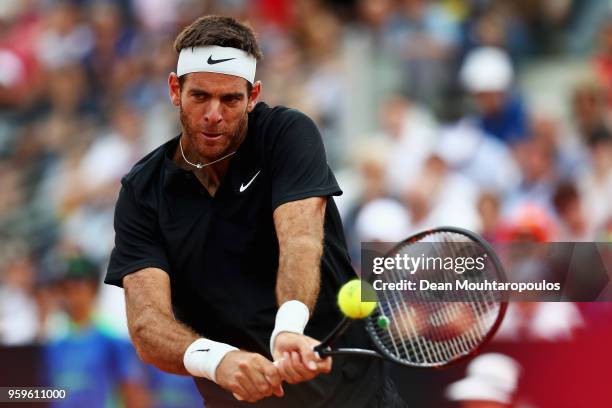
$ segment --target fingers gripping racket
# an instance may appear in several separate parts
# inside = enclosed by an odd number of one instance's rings
[[[376,349],[334,348],[334,343],[354,320],[346,318],[314,349],[320,356],[351,355],[378,357],[411,367],[442,367],[473,355],[494,336],[505,314],[507,303],[504,293],[495,290],[478,289],[459,292],[454,290],[438,291],[377,291],[378,306],[371,315],[365,318],[366,329]],[[460,278],[472,283],[481,283],[485,281],[505,282],[506,278],[500,262],[490,245],[471,231],[453,227],[442,227],[419,233],[403,241],[392,249],[385,257],[405,256],[422,257],[425,250],[429,256],[455,260],[468,257],[483,257],[484,268],[462,273]],[[409,270],[393,269],[375,277],[385,282],[394,283],[417,276],[439,284],[449,282],[452,286],[457,279],[457,271],[440,268],[427,269],[423,268],[411,274]]]

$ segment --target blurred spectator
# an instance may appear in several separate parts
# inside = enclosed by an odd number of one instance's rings
[[[393,51],[399,62],[404,82],[402,89],[409,95],[420,102],[432,103],[445,87],[450,79],[447,71],[442,68],[450,59],[457,46],[460,39],[460,33],[458,23],[442,3],[429,0],[401,0],[398,11],[389,21],[387,27],[387,47]]]
[[[341,136],[343,112],[346,108],[345,96],[347,87],[344,74],[347,68],[343,62],[340,47],[341,27],[337,18],[330,11],[323,7],[312,7],[316,2],[305,2],[296,2],[297,12],[301,17],[297,22],[296,35],[303,49],[304,64],[309,69],[305,70],[306,76],[298,104],[293,106],[301,109],[318,123],[324,141],[329,163],[334,166],[340,166],[344,147],[347,142]]]
[[[558,232],[556,223],[551,214],[547,209],[535,203],[527,201],[519,205],[504,213],[503,217],[500,221],[498,237],[505,242],[553,242],[557,241]]]
[[[438,153],[434,153],[426,161],[423,168],[417,177],[414,185],[408,187],[403,194],[403,199],[409,209],[413,226],[416,231],[437,226],[453,225],[477,231],[480,227],[476,207],[478,190],[474,183],[461,174],[452,172],[449,168],[448,164]]]
[[[584,328],[584,321],[578,308],[574,303],[568,302],[511,302],[501,325],[495,336],[495,341],[547,341],[551,342],[570,341],[574,339],[578,330]]]
[[[565,132],[559,120],[551,116],[540,114],[532,116],[531,125],[531,131],[533,139],[538,139],[550,147],[553,155],[557,174],[561,178],[570,178],[575,174],[577,170],[584,166],[587,159],[587,152],[584,144],[569,132]]]
[[[191,377],[174,375],[166,373],[150,365],[146,367],[147,375],[147,383],[152,403],[150,408],[185,408],[202,406],[202,397],[198,391]]]
[[[379,112],[382,134],[391,144],[387,160],[387,179],[389,191],[395,195],[399,195],[408,187],[413,184],[427,159],[435,147],[438,135],[437,121],[427,109],[400,95],[389,96],[382,105]]]
[[[41,86],[39,63],[36,57],[36,42],[40,27],[40,16],[33,1],[18,1],[10,0],[1,3],[4,10],[0,10],[0,117],[2,108],[17,111],[25,109],[38,98]]]
[[[578,192],[575,186],[571,183],[566,182],[558,185],[553,197],[553,201],[555,209],[560,221],[560,229],[559,240],[568,242],[579,241],[588,241],[594,239],[594,232],[588,230],[589,226],[587,224],[586,218]]]
[[[608,130],[603,128],[598,132],[594,133],[589,141],[590,165],[584,169],[577,179],[579,190],[584,201],[585,212],[589,215],[589,221],[590,228],[597,230],[602,229],[612,218],[612,136]]]
[[[594,64],[596,73],[600,84],[603,88],[605,94],[608,107],[612,106],[612,20],[608,20],[602,24],[599,35],[599,48],[594,57]]]
[[[473,4],[473,18],[466,21],[467,33],[464,46],[469,50],[480,47],[493,47],[507,50],[514,60],[520,60],[528,56],[534,46],[539,46],[541,42],[530,42],[529,33],[526,19],[530,18],[531,11],[521,8],[520,2],[496,2],[486,1]]]
[[[25,202],[25,192],[23,188],[25,183],[24,176],[22,173],[16,172],[14,170],[13,161],[7,160],[0,163],[0,214],[3,221],[11,215],[12,211]]]
[[[93,47],[93,34],[82,13],[82,9],[75,3],[67,0],[61,0],[50,6],[45,15],[43,27],[37,46],[39,60],[48,68],[56,69],[69,64],[74,64],[82,62]]]
[[[121,70],[126,70],[134,64],[134,54],[138,46],[145,45],[139,42],[135,31],[131,26],[124,24],[123,16],[118,5],[108,2],[93,4],[89,13],[91,17],[92,46],[84,61],[87,68],[92,89],[91,96],[96,99],[98,104],[106,106],[109,102],[104,97],[123,97],[112,88],[115,84],[117,76],[121,75]],[[135,77],[130,79],[134,82],[138,82]]]
[[[144,153],[142,149],[142,121],[140,113],[133,107],[126,104],[119,104],[114,107],[111,117],[111,128],[108,133],[96,139],[80,159],[71,183],[63,189],[62,206],[66,211],[65,234],[70,241],[79,243],[89,255],[98,260],[105,259],[112,246],[113,240],[112,220],[115,198],[118,193],[121,179]]]
[[[497,139],[489,137],[471,121],[465,119],[454,125],[448,127],[441,132],[440,140],[437,150],[452,170],[464,175],[477,185],[479,189],[495,191],[501,194],[506,194],[516,189],[520,181],[520,171],[509,148]]]
[[[24,244],[19,246],[14,245],[2,249],[6,252],[3,261],[0,289],[0,344],[7,345],[22,345],[34,342],[38,337],[38,313],[36,303],[32,297],[36,278],[32,256],[28,252]]]
[[[382,198],[370,202],[362,208],[357,217],[355,230],[359,241],[364,242],[399,242],[406,238],[413,232],[410,227],[410,221],[408,212],[401,204],[394,200],[386,198]]]
[[[602,128],[605,128],[609,122],[609,111],[608,113],[604,92],[599,84],[591,81],[587,81],[578,84],[574,89],[571,102],[572,106],[573,119],[575,120],[575,128],[581,142],[586,142],[592,134]]]
[[[27,80],[26,63],[21,56],[14,51],[9,49],[4,49],[0,48],[0,106],[5,107],[20,107],[24,102],[27,96]]]
[[[460,78],[464,87],[471,95],[476,105],[477,110],[475,118],[483,131],[487,134],[493,135],[502,141],[511,144],[524,139],[528,136],[527,123],[527,116],[522,102],[518,95],[512,93],[511,89],[514,79],[514,70],[507,54],[501,49],[490,47],[482,47],[471,51],[466,57],[460,72]]]
[[[504,212],[508,213],[519,207],[532,204],[540,207],[552,214],[552,197],[558,176],[556,166],[554,146],[552,146],[545,140],[538,138],[515,145],[515,155],[522,174],[522,178],[520,183],[516,189],[507,197],[505,205]]]
[[[475,358],[469,364],[466,371],[467,377],[449,385],[446,391],[446,397],[452,401],[457,401],[462,408],[508,408],[512,407],[520,373],[520,367],[518,363],[506,355],[495,353],[486,353]]]
[[[482,237],[489,242],[493,242],[497,241],[499,237],[497,236],[500,223],[500,201],[498,196],[492,192],[484,191],[479,194],[477,207],[480,218],[480,225],[481,227],[479,232]]]
[[[53,403],[56,407],[106,407],[118,397],[126,407],[146,407],[149,403],[149,396],[145,386],[144,367],[138,359],[132,345],[127,341],[119,338],[105,329],[104,323],[96,317],[94,306],[100,282],[100,270],[91,260],[78,253],[58,254],[58,273],[61,277],[60,290],[64,309],[70,323],[66,333],[60,334],[46,346],[46,370],[47,385],[57,389],[67,389],[67,398]]]
[[[132,0],[132,5],[134,13],[138,21],[144,26],[145,30],[152,33],[159,34],[172,31],[178,22],[181,8],[181,0]]]
[[[546,2],[551,4],[553,8],[564,8],[563,3],[571,3],[564,6],[569,10],[565,19],[560,21],[566,25],[561,24],[560,27],[565,29],[564,33],[567,50],[571,53],[584,56],[593,51],[594,45],[597,41],[598,31],[602,25],[609,18],[610,12],[610,5],[605,2],[594,0],[572,1],[560,1],[550,0]],[[559,6],[555,3],[561,3]]]
[[[360,258],[360,243],[364,237],[360,236],[357,230],[357,220],[364,208],[370,203],[381,199],[385,200],[389,195],[385,175],[386,159],[389,154],[389,147],[384,139],[375,139],[356,147],[355,149],[353,161],[357,166],[358,175],[356,184],[351,191],[349,183],[349,193],[353,195],[347,206],[341,199],[339,206],[343,220],[343,225],[346,232],[349,251],[351,258],[355,261]]]

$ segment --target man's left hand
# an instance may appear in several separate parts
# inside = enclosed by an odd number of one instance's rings
[[[304,335],[288,332],[281,332],[275,337],[274,346],[273,357],[283,380],[291,384],[295,384],[310,380],[321,373],[330,373],[332,365],[332,359],[329,357],[322,359],[314,352],[313,348],[321,342]]]

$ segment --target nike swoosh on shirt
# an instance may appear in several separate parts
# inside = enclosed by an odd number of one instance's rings
[[[212,55],[210,55],[207,61],[208,65],[212,65],[224,62],[235,59],[235,58],[217,59],[216,60],[212,58]]]
[[[253,177],[246,185],[242,184],[241,183],[240,190],[238,191],[242,192],[246,190],[259,174],[261,171],[261,170],[257,172]]]
[[[194,350],[190,353],[197,352],[207,352],[211,350],[209,349],[197,349],[199,350]]]

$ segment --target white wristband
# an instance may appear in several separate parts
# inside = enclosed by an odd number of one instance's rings
[[[184,355],[183,362],[186,369],[191,375],[198,377],[203,377],[216,382],[215,372],[217,367],[225,355],[231,351],[238,350],[237,348],[224,343],[216,342],[205,338],[201,338],[194,341],[187,349]]]
[[[289,332],[303,334],[306,325],[309,319],[309,311],[307,306],[302,302],[295,300],[291,300],[282,304],[278,310],[276,315],[275,326],[270,339],[270,350],[273,354],[275,340],[277,335],[282,332]]]

